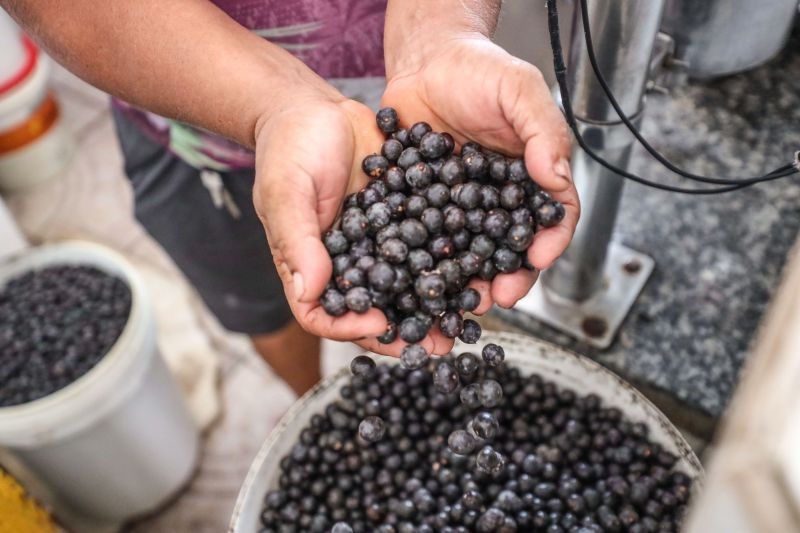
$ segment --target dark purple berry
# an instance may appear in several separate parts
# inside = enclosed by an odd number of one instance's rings
[[[434,176],[433,171],[425,162],[419,162],[407,168],[405,178],[407,183],[414,189],[422,189],[428,187],[431,183]]]
[[[530,197],[528,206],[530,210],[534,213],[542,206],[553,201],[551,196],[546,191],[540,190]]]
[[[435,260],[439,260],[448,258],[452,256],[454,252],[454,246],[450,237],[439,235],[430,240],[428,247],[428,250]]]
[[[408,269],[402,266],[394,266],[395,274],[395,280],[392,285],[391,292],[396,294],[404,291],[408,289],[411,285],[411,277],[410,273]]]
[[[395,192],[400,192],[404,191],[406,186],[405,177],[405,172],[400,167],[393,166],[388,169],[384,176],[384,180],[389,190]]]
[[[416,122],[410,129],[410,138],[413,145],[419,146],[422,139],[426,134],[432,131],[431,127],[428,123],[424,122]]]
[[[379,128],[383,133],[388,135],[397,132],[399,121],[397,113],[393,108],[386,107],[379,110],[376,115],[376,121]]]
[[[562,204],[555,202],[549,203],[540,206],[536,211],[536,217],[538,224],[544,227],[551,227],[556,225],[565,217],[565,210]]]
[[[431,131],[423,135],[419,143],[419,149],[423,156],[429,160],[441,157],[446,153],[448,146],[447,142],[442,134]],[[412,129],[412,136],[413,134],[413,127]]]
[[[458,338],[463,342],[469,344],[473,344],[477,343],[480,338],[482,332],[479,324],[475,321],[471,319],[464,319],[464,329],[462,333]]]
[[[391,137],[401,142],[405,148],[411,146],[410,134],[409,130],[404,128],[400,128],[391,135]]]
[[[511,219],[512,225],[534,226],[534,219],[532,214],[528,208],[524,207],[521,207],[511,212]]]
[[[423,272],[431,270],[433,268],[434,262],[433,257],[426,250],[420,249],[414,249],[409,252],[408,257],[407,265],[412,275],[417,275]]]
[[[455,185],[463,182],[465,175],[465,170],[462,160],[458,157],[452,157],[447,159],[439,172],[439,179],[441,183],[449,187],[453,187]]]
[[[525,198],[525,193],[521,186],[515,183],[507,183],[500,191],[500,200],[501,206],[510,211],[512,211],[523,205]]]
[[[324,243],[326,248],[331,256],[342,254],[348,250],[349,243],[343,232],[336,230],[329,230],[324,237]]]
[[[481,152],[470,152],[462,157],[464,164],[467,178],[473,180],[481,180],[486,177],[487,173],[488,173],[489,163],[486,157]]]
[[[490,408],[496,407],[500,402],[502,400],[503,394],[502,388],[498,382],[494,380],[485,380],[480,383],[479,394],[483,407]]]
[[[470,251],[462,254],[458,259],[460,268],[465,275],[470,276],[478,272],[482,263],[482,259],[476,254]]]
[[[501,208],[497,208],[489,211],[484,219],[483,228],[486,235],[494,239],[500,239],[504,237],[511,223],[510,216],[507,211]]]
[[[480,392],[480,388],[479,384],[474,383],[460,389],[460,402],[468,409],[472,410],[481,407]],[[471,378],[475,371],[468,373],[457,369],[460,376],[467,378]]]
[[[359,436],[365,441],[369,443],[373,443],[379,441],[384,436],[386,427],[382,418],[375,416],[369,416],[360,422],[358,429]]]
[[[323,308],[329,315],[336,316],[342,316],[347,310],[347,306],[345,303],[345,296],[336,290],[334,289],[329,289],[324,292],[320,302]]]
[[[466,222],[465,226],[470,232],[474,233],[478,233],[482,232],[482,228],[485,215],[485,210],[478,208],[466,211]]]
[[[492,180],[500,183],[505,182],[508,178],[508,165],[505,159],[501,157],[496,157],[491,160],[489,164],[489,175]]]
[[[470,246],[470,251],[479,257],[483,261],[484,261],[490,258],[494,252],[496,247],[494,241],[484,234],[477,234],[472,240]]]
[[[399,229],[400,231],[400,238],[411,247],[418,247],[423,245],[428,239],[428,232],[424,224],[418,220],[413,218],[408,218],[400,223]]]
[[[418,296],[422,299],[432,299],[437,298],[443,295],[445,290],[445,280],[439,273],[423,273],[415,280],[415,290]]]
[[[396,162],[400,156],[404,149],[403,144],[399,141],[391,138],[383,143],[381,150],[381,154],[390,162]]]
[[[381,155],[377,154],[372,154],[364,159],[362,163],[362,169],[369,177],[377,178],[383,175],[389,167],[389,161]]]
[[[350,241],[354,242],[359,240],[366,236],[369,221],[363,211],[357,208],[351,208],[343,214],[341,229],[346,238]]]
[[[504,349],[499,345],[492,343],[487,343],[482,350],[482,357],[486,364],[491,367],[499,366],[504,360],[505,356]]]
[[[523,160],[519,159],[515,159],[509,163],[508,168],[508,179],[513,182],[518,183],[526,181],[531,179],[527,171],[526,166]]]
[[[468,455],[472,453],[476,446],[475,440],[467,431],[460,429],[452,432],[448,438],[448,447],[455,453],[461,455]]]
[[[359,269],[366,272],[376,263],[376,259],[373,256],[368,255],[358,258],[354,266]]]
[[[420,345],[416,344],[410,344],[405,346],[401,352],[400,359],[402,366],[408,370],[414,370],[422,368],[427,365],[429,358],[427,351]]]
[[[460,251],[464,251],[468,250],[472,237],[470,231],[465,228],[452,234],[451,237],[455,250]]]
[[[466,210],[473,209],[480,206],[481,200],[481,187],[478,183],[472,182],[466,182],[459,187],[457,192],[453,198],[457,205]]]
[[[477,371],[480,367],[480,360],[473,352],[463,352],[456,358],[455,365],[458,374],[465,378],[471,378]]]
[[[424,339],[428,332],[429,327],[427,327],[418,317],[407,317],[399,324],[398,333],[402,340],[410,344],[417,343]]]
[[[332,261],[333,265],[333,272],[334,276],[338,276],[342,275],[344,271],[351,267],[355,265],[355,259],[349,255],[344,254],[334,257]]]
[[[351,361],[350,366],[351,373],[356,376],[366,376],[372,373],[372,372],[376,367],[375,361],[371,358],[365,355],[361,355],[356,357]]]
[[[397,165],[401,168],[405,170],[422,161],[422,157],[417,148],[410,146],[405,149],[401,154],[397,161]]]
[[[345,301],[347,308],[359,314],[367,312],[371,306],[371,298],[368,289],[361,287],[356,287],[349,289],[345,296]]]
[[[400,238],[399,224],[392,222],[384,227],[380,229],[377,233],[375,237],[375,243],[379,246],[387,240],[391,238]]]
[[[499,271],[496,268],[492,259],[487,259],[481,265],[477,274],[479,278],[485,281],[491,281],[495,278]]]
[[[444,222],[444,217],[442,212],[440,209],[433,207],[428,207],[423,212],[420,218],[421,221],[425,226],[430,234],[436,234],[441,233]]]
[[[534,236],[534,232],[531,226],[526,226],[515,224],[510,227],[506,235],[506,243],[510,249],[516,252],[524,252],[530,246],[533,241]]]
[[[405,242],[397,238],[389,238],[380,247],[380,256],[387,261],[394,264],[398,264],[404,262],[408,256],[408,247]]]
[[[450,190],[444,183],[433,183],[426,191],[425,196],[429,205],[431,206],[440,208],[445,206],[448,202],[450,198]]]
[[[363,270],[354,266],[345,270],[343,274],[336,278],[336,284],[338,289],[345,292],[354,287],[362,287],[366,285],[366,276]]]
[[[455,312],[446,312],[440,319],[440,330],[445,337],[456,339],[463,331],[463,319],[459,313]]]
[[[388,291],[392,286],[395,280],[395,269],[387,263],[382,261],[377,261],[368,271],[368,282],[373,289],[380,291]]]
[[[459,377],[453,366],[446,362],[442,361],[436,367],[434,374],[433,381],[434,385],[438,391],[444,394],[449,394],[455,391],[459,384]]]
[[[474,311],[480,304],[480,295],[477,290],[470,288],[465,288],[458,296],[458,304],[461,310],[468,312]]]
[[[371,205],[366,212],[366,216],[369,222],[369,228],[374,232],[376,232],[383,227],[389,224],[392,214],[391,210],[387,204],[383,202],[378,202]]]
[[[406,216],[414,218],[420,218],[425,209],[428,207],[428,203],[425,197],[418,195],[411,195],[406,199],[405,208]]]
[[[480,471],[493,476],[499,475],[505,469],[505,458],[500,453],[496,451],[490,446],[484,446],[476,457],[476,467]]]
[[[466,223],[466,215],[464,211],[457,207],[453,207],[447,211],[444,218],[444,229],[450,233],[456,233],[465,227]]]
[[[522,261],[520,257],[516,252],[504,247],[502,247],[497,249],[493,255],[493,261],[496,268],[503,273],[510,273],[520,269]]]

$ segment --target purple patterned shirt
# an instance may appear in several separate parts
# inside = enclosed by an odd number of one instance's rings
[[[211,0],[220,8],[246,28],[291,52],[321,76],[327,79],[347,80],[357,78],[375,79],[384,77],[383,48],[383,27],[387,0]],[[226,139],[136,108],[124,102],[115,101],[115,105],[150,137],[166,147],[192,166],[220,170],[252,168],[254,161],[252,152]]]

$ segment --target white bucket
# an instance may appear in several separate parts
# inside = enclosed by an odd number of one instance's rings
[[[73,510],[97,523],[116,524],[154,510],[175,495],[188,481],[196,466],[199,444],[199,433],[157,348],[154,320],[148,295],[136,271],[118,254],[98,245],[74,241],[41,247],[0,265],[0,287],[9,279],[29,270],[57,264],[89,265],[122,278],[129,285],[132,295],[130,317],[117,342],[92,370],[68,386],[45,397],[26,404],[0,408],[0,445],[11,450]]]
[[[700,483],[703,473],[699,460],[681,434],[655,406],[633,387],[616,375],[589,359],[554,345],[535,338],[511,333],[485,332],[477,346],[458,343],[454,350],[479,352],[486,343],[497,343],[504,348],[507,360],[527,375],[536,373],[560,386],[567,387],[580,394],[594,393],[601,397],[605,405],[619,408],[632,421],[645,423],[649,428],[651,440],[660,444],[679,458],[677,468]],[[349,377],[349,369],[344,369],[337,374],[323,381],[294,404],[273,430],[256,456],[238,496],[229,528],[229,533],[257,533],[260,529],[260,518],[264,497],[268,490],[277,488],[280,471],[279,460],[289,452],[314,414],[324,412],[324,407],[338,397],[340,388]],[[381,358],[390,361],[395,359]]]

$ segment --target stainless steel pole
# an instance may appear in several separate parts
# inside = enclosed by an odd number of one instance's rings
[[[562,258],[542,276],[545,287],[560,297],[576,301],[586,300],[602,288],[604,268],[623,186],[622,178],[593,161],[577,146],[572,153],[573,173],[582,203],[582,216],[572,243]],[[627,116],[641,117],[649,66],[664,4],[663,0],[589,0],[589,21],[598,62],[605,78]],[[595,77],[587,56],[579,9],[576,9],[576,20],[573,31],[569,68],[573,110],[587,143],[606,159],[622,168],[628,168],[633,138],[616,115]]]
[[[652,258],[611,241],[613,229],[623,188],[622,178],[596,163],[577,146],[573,150],[572,171],[582,204],[582,216],[572,243],[562,258],[549,270],[544,273],[541,280],[526,297],[518,302],[516,309],[599,348],[608,347],[655,266]],[[588,15],[597,59],[602,73],[627,116],[636,121],[641,119],[650,66],[665,0],[588,0]],[[572,104],[579,127],[586,142],[607,160],[622,168],[627,168],[634,139],[616,115],[597,81],[588,59],[579,9],[577,10],[572,39],[569,67]]]

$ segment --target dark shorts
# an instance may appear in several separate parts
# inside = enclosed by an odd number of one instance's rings
[[[252,205],[253,171],[237,171],[220,174],[225,188],[235,204],[240,216],[236,217],[225,207],[216,207],[209,190],[203,184],[199,171],[188,165],[164,148],[147,137],[133,124],[114,110],[114,117],[125,162],[125,170],[133,185],[136,218],[161,245],[198,291],[206,304],[228,330],[251,335],[266,334],[281,328],[290,320],[291,314],[269,251],[264,231]]]

